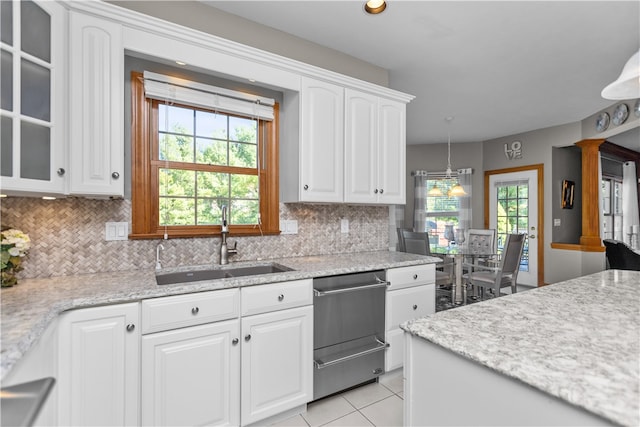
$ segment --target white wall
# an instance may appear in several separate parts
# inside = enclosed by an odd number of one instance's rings
[[[389,87],[389,76],[387,70],[343,53],[308,41],[206,5],[199,1],[184,0],[176,1],[168,1],[106,1],[109,3],[182,25],[240,43],[343,74],[382,86]]]

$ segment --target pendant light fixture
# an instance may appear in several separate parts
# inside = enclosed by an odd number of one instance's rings
[[[640,96],[640,49],[626,63],[618,79],[608,85],[602,90],[601,95],[603,98],[611,100],[623,100],[639,98]]]
[[[452,178],[452,173],[450,157],[450,146],[451,142],[450,131],[450,125],[454,118],[453,116],[449,116],[445,118],[448,124],[448,159],[446,173],[446,179],[451,182]],[[450,197],[455,197],[466,196],[467,194],[462,187],[457,181],[454,186],[448,191],[447,195]]]
[[[434,185],[427,191],[428,196],[437,197],[443,196],[443,194],[439,187],[438,187],[436,183],[434,183]]]

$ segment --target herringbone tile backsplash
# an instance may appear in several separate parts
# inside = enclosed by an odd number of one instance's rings
[[[155,265],[155,253],[157,244],[162,242],[164,249],[162,256],[162,267],[218,263],[219,238],[196,238],[160,240],[105,241],[105,222],[130,222],[131,205],[129,200],[99,200],[72,198],[49,201],[33,198],[6,198],[1,201],[1,225],[17,228],[28,234],[32,241],[32,247],[23,264],[25,268],[18,276],[25,278],[35,278],[138,269],[153,269]],[[233,262],[286,257],[382,250],[386,250],[389,245],[389,211],[387,207],[369,206],[280,204],[280,219],[298,220],[298,234],[260,237],[229,237],[233,241],[238,240],[238,255],[233,256]],[[349,219],[350,229],[348,235],[340,232],[340,218]]]

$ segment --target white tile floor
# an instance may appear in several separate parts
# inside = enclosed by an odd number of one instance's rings
[[[402,369],[383,375],[377,383],[371,383],[309,404],[305,413],[293,417],[273,425],[275,426],[293,426],[297,427],[334,426],[348,427],[355,426],[403,426],[403,386]]]

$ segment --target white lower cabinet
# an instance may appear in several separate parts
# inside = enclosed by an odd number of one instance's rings
[[[242,358],[241,417],[243,425],[251,424],[305,404],[313,399],[313,385],[312,381],[313,369],[313,306],[306,306],[242,318],[242,335],[243,339]]]
[[[296,281],[151,299],[142,302],[142,316],[141,385],[141,420],[143,425],[153,426],[198,425],[246,425],[258,422],[306,404],[313,399],[313,317],[311,280]]]
[[[124,304],[75,310],[63,313],[59,319],[58,371],[57,384],[59,425],[72,426],[115,425],[139,425],[139,419],[139,304],[135,303]]]
[[[142,363],[141,367],[142,393],[141,405],[142,425],[148,426],[207,425],[239,425],[240,403],[238,398],[240,390],[240,367],[239,320],[230,320],[147,335],[142,338]]]
[[[399,327],[402,322],[435,313],[435,268],[433,264],[398,268],[387,270],[387,280],[390,284],[388,288],[386,298],[385,318],[386,342],[390,345],[386,352],[385,365],[385,371],[388,372],[403,366],[404,354],[404,333]]]

